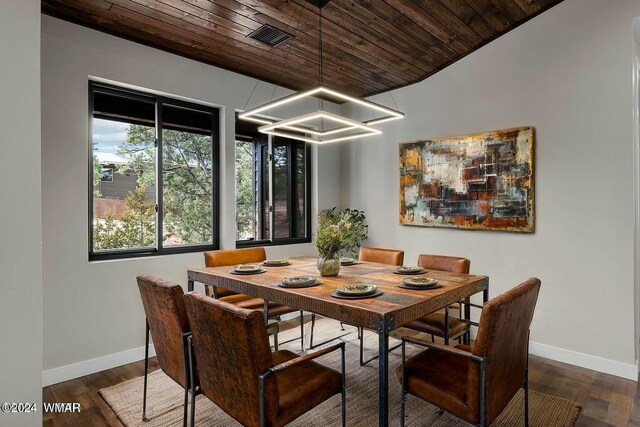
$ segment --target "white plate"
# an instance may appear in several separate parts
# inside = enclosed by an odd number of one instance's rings
[[[263,265],[268,266],[283,266],[288,265],[290,264],[288,260],[286,259],[269,259],[271,260],[266,260],[262,262]]]
[[[282,283],[284,286],[295,287],[301,287],[308,286],[312,284],[316,283],[316,277],[312,276],[287,276],[282,279]]]
[[[342,295],[350,295],[354,296],[359,295],[365,295],[373,293],[377,290],[377,286],[370,283],[358,283],[356,284],[346,285],[336,289],[336,292]]]
[[[432,278],[424,277],[407,277],[403,279],[403,283],[415,287],[432,287],[438,284],[438,280]]]
[[[261,270],[261,268],[260,264],[257,264],[253,263],[251,264],[239,264],[234,267],[234,271],[238,272],[243,273],[257,272]]]
[[[416,266],[399,266],[401,267],[397,267],[396,272],[402,274],[414,274],[422,272],[424,270],[422,267]]]

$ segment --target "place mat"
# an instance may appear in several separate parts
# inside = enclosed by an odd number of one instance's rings
[[[373,298],[383,294],[384,292],[380,290],[377,290],[376,292],[368,294],[362,295],[346,295],[340,294],[336,291],[331,292],[330,296],[341,299],[351,299],[349,300],[356,299],[362,299]]]

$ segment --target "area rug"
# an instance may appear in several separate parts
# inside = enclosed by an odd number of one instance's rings
[[[114,411],[125,426],[158,427],[181,426],[183,390],[160,370],[150,374],[148,382],[147,422],[141,421],[142,407],[143,377],[100,390],[100,394]],[[378,425],[377,392],[377,362],[372,362],[361,368],[358,362],[358,341],[355,331],[340,338],[346,342],[347,426],[366,427]],[[530,390],[530,427],[569,427],[574,425],[581,411],[581,405],[568,400],[536,392]],[[408,396],[406,410],[406,426],[430,426],[441,427],[470,425],[413,396]],[[288,425],[300,427],[324,427],[341,425],[340,399],[338,394]],[[238,426],[239,424],[203,396],[198,396],[196,400],[196,426],[217,427]],[[395,368],[400,362],[399,350],[390,354],[389,404],[390,416],[389,425],[399,426],[399,384],[396,378]],[[524,426],[523,415],[524,411],[523,392],[520,391],[492,426],[500,427]],[[317,330],[314,339],[320,341],[331,334],[336,335],[342,333],[336,321],[323,319],[316,323]],[[321,363],[339,370],[340,364],[340,351],[316,359]],[[367,355],[375,354],[377,339],[366,339]],[[293,342],[289,344],[291,350],[299,350],[299,343]],[[283,333],[280,340],[287,340],[287,333]],[[296,331],[291,331],[293,337]]]

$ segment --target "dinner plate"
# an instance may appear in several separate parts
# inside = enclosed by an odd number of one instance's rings
[[[376,292],[377,286],[370,283],[357,283],[355,284],[346,285],[336,289],[336,292],[341,295],[355,296],[359,296],[368,295]]]
[[[416,266],[401,266],[396,268],[393,272],[396,274],[408,275],[411,274],[420,274],[426,271],[422,267]]]
[[[348,299],[352,300],[361,299],[373,298],[383,294],[384,292],[380,290],[376,290],[376,291],[370,294],[360,295],[344,295],[337,292],[338,291],[334,291],[329,295],[335,298],[344,299]]]
[[[252,263],[250,264],[239,264],[234,267],[233,271],[237,272],[238,273],[255,273],[261,270],[262,270],[261,265],[256,263]]]
[[[261,263],[265,266],[283,266],[290,265],[290,262],[286,259],[273,259],[269,260],[266,260]]]
[[[281,282],[284,287],[304,287],[311,286],[316,284],[317,278],[313,276],[288,276],[283,278]]]
[[[403,283],[397,285],[398,287],[406,289],[415,290],[431,290],[443,287],[444,286],[440,284],[436,284],[432,286],[427,287],[423,286],[414,286]]]
[[[304,288],[316,286],[322,284],[322,281],[317,278],[313,277],[314,280],[310,282],[290,283],[291,284],[284,283],[284,279],[279,283],[278,284],[279,287],[288,288]]]
[[[432,287],[438,284],[438,280],[432,278],[421,276],[423,277],[409,277],[403,278],[403,283],[415,287]]]
[[[254,270],[248,271],[236,271],[235,269],[230,271],[231,274],[240,275],[251,275],[265,273],[267,272],[267,270],[260,268],[259,270],[255,271]]]
[[[341,257],[340,261],[342,266],[357,264],[357,261],[353,258],[345,257]]]

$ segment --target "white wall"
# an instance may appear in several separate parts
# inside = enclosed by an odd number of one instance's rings
[[[404,248],[406,263],[416,263],[418,253],[457,254],[471,259],[472,272],[491,276],[490,293],[494,296],[534,275],[543,281],[532,330],[532,353],[636,379],[634,348],[634,217],[633,194],[633,121],[632,62],[634,51],[633,19],[640,15],[640,2],[629,0],[567,0],[419,84],[393,92],[407,119],[386,124],[383,136],[342,145],[342,205],[365,210],[369,223],[370,245]],[[479,132],[527,125],[536,127],[536,233],[524,234],[399,226],[399,142]],[[389,105],[388,95],[373,99]]]
[[[42,16],[42,177],[44,308],[44,352],[43,359],[45,384],[55,382],[139,358],[144,340],[144,316],[135,280],[136,274],[147,273],[186,285],[186,268],[203,264],[202,253],[88,263],[87,235],[88,79],[92,76],[222,106],[221,177],[221,242],[223,248],[235,248],[233,146],[234,110],[243,107],[254,85],[255,80],[55,19]],[[339,201],[339,147],[313,148],[313,190],[312,211],[337,205]],[[316,253],[313,244],[270,247],[266,251],[273,256],[286,256]],[[269,100],[273,86],[262,83],[249,106]],[[282,88],[275,96],[285,95]]]
[[[42,316],[41,310],[42,298],[41,224],[40,125],[40,0],[9,0],[2,3],[0,19],[0,56],[2,63],[0,68],[0,126],[2,130],[0,164],[0,232],[2,243],[0,250],[0,343],[0,402],[37,403],[37,412],[30,414],[8,413],[0,412],[0,425],[25,426],[41,424]]]

